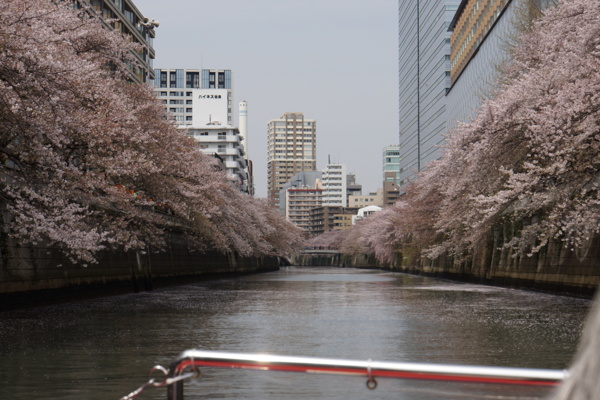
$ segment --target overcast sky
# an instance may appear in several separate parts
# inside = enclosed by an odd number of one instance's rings
[[[348,172],[356,174],[357,182],[363,185],[363,195],[382,186],[382,150],[385,145],[398,143],[398,75],[397,0],[215,0],[211,1],[189,0],[134,0],[135,4],[145,16],[160,21],[154,44],[156,52],[155,68],[220,68],[233,70],[233,83],[236,125],[237,121],[237,104],[243,100],[248,101],[248,154],[253,161],[256,193],[258,197],[267,197],[267,122],[287,112],[303,112],[306,119],[317,120],[317,169],[322,170],[331,156],[331,162],[347,164]]]

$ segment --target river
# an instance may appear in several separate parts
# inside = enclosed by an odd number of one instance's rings
[[[454,282],[390,272],[352,269],[287,267],[275,272],[159,289],[153,291],[10,312],[0,313],[0,400],[96,400],[117,399],[131,392],[147,380],[150,368],[157,364],[165,366],[184,349],[192,349],[364,360],[417,362],[561,369],[568,367],[576,348],[591,301],[509,289]],[[548,388],[536,387],[380,379],[377,389],[370,391],[361,377],[320,376],[280,372],[204,369],[200,378],[186,383],[186,399],[336,399],[539,399],[550,393]],[[165,390],[152,388],[140,395],[138,399],[166,399]]]

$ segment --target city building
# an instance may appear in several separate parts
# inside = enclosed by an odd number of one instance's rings
[[[352,226],[352,217],[356,215],[358,211],[358,208],[354,208],[334,206],[322,206],[320,207],[316,207],[310,210],[309,235],[312,236],[316,236],[328,231],[346,229]]]
[[[279,203],[279,211],[282,215],[286,216],[286,190],[290,188],[307,188],[321,186],[322,172],[318,171],[301,171],[290,178],[290,180],[284,184],[282,188],[279,193],[280,202]]]
[[[205,126],[201,128],[189,128],[185,129],[186,135],[194,139],[198,142],[198,148],[203,152],[207,154],[214,155],[222,161],[224,167],[227,172],[229,177],[239,186],[241,191],[247,192],[247,164],[244,155],[243,147],[238,129],[227,126]]]
[[[462,0],[449,28],[451,35],[451,86],[447,95],[447,129],[453,129],[458,121],[470,121],[485,99],[491,97],[498,86],[497,81],[502,66],[509,58],[508,50],[521,30],[540,14],[546,8],[555,4],[555,0]]]
[[[227,69],[155,69],[154,90],[172,114],[178,127],[199,126],[215,124],[234,126],[233,115],[233,82],[232,71]]]
[[[285,191],[286,205],[285,215],[288,220],[309,234],[311,230],[311,210],[322,206],[322,189],[319,182],[315,187],[296,188],[294,187],[290,188]]]
[[[267,158],[268,178],[268,200],[272,206],[280,207],[280,192],[284,185],[291,180],[292,176],[299,172],[316,170],[316,120],[305,119],[302,113],[287,112],[278,119],[274,119],[268,122],[268,154]]]
[[[443,141],[447,121],[446,112],[446,93],[450,87],[450,33],[448,29],[461,0],[398,0],[399,22],[399,183],[402,188],[416,173],[425,167],[427,163],[439,157],[440,151],[438,147]]]
[[[323,205],[328,206],[347,207],[347,185],[346,166],[343,164],[328,164],[324,170],[322,175],[323,195]]]
[[[368,195],[353,195],[349,196],[349,201],[348,206],[354,208],[362,208],[368,206],[373,205],[381,207],[384,205],[384,193],[383,188],[378,188],[376,192],[369,193]]]
[[[395,172],[398,183],[400,180],[400,145],[389,145],[384,147],[383,152],[383,171],[382,176],[385,181],[385,172]]]
[[[333,230],[341,230],[350,229],[353,224],[353,219],[356,215],[359,209],[353,208],[348,208],[343,211],[348,211],[348,213],[342,213],[334,214],[334,223]]]
[[[359,195],[363,194],[362,193],[362,185],[356,183],[356,178],[354,174],[346,174],[347,180],[346,188],[347,192],[347,202],[348,206],[350,203],[349,198],[350,200],[350,196]]]
[[[223,161],[223,165],[229,176],[244,192],[251,192],[251,182],[249,165],[243,141],[246,134],[247,103],[243,102],[243,117],[239,119],[243,124],[243,136],[238,128],[233,126],[233,75],[231,70],[225,69],[155,69],[154,91],[173,117],[178,129],[198,141],[198,147],[202,152],[215,156]]]
[[[392,205],[397,201],[402,193],[399,186],[398,181],[397,174],[394,172],[385,172],[384,176],[383,189],[383,206]]]
[[[87,6],[101,18],[107,28],[113,30],[120,32],[133,42],[140,44],[140,48],[136,51],[132,52],[138,62],[138,65],[131,64],[129,69],[130,73],[129,79],[134,82],[141,83],[151,83],[154,78],[153,61],[155,58],[155,52],[153,46],[153,40],[155,37],[155,28],[159,26],[158,21],[144,17],[132,0],[115,0],[111,1],[99,0],[76,0],[75,3],[78,7]]]

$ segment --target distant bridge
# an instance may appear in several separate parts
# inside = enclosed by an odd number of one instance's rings
[[[301,254],[339,254],[341,253],[337,250],[333,249],[313,248],[315,249],[308,248],[306,248],[301,251]]]

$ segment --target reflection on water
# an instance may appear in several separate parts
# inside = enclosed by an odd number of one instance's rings
[[[194,349],[351,359],[505,366],[560,369],[567,367],[574,352],[590,302],[586,300],[452,282],[388,272],[347,269],[290,267],[271,273],[163,289],[150,292],[0,314],[0,399],[118,399],[146,381],[149,369],[156,364],[166,365],[184,349]],[[496,385],[380,380],[376,391],[368,391],[363,378],[318,376],[276,372],[205,369],[201,378],[186,385],[186,399],[361,399],[367,397],[381,399],[537,399],[547,394],[549,389]],[[151,389],[139,399],[165,399],[164,389]]]

